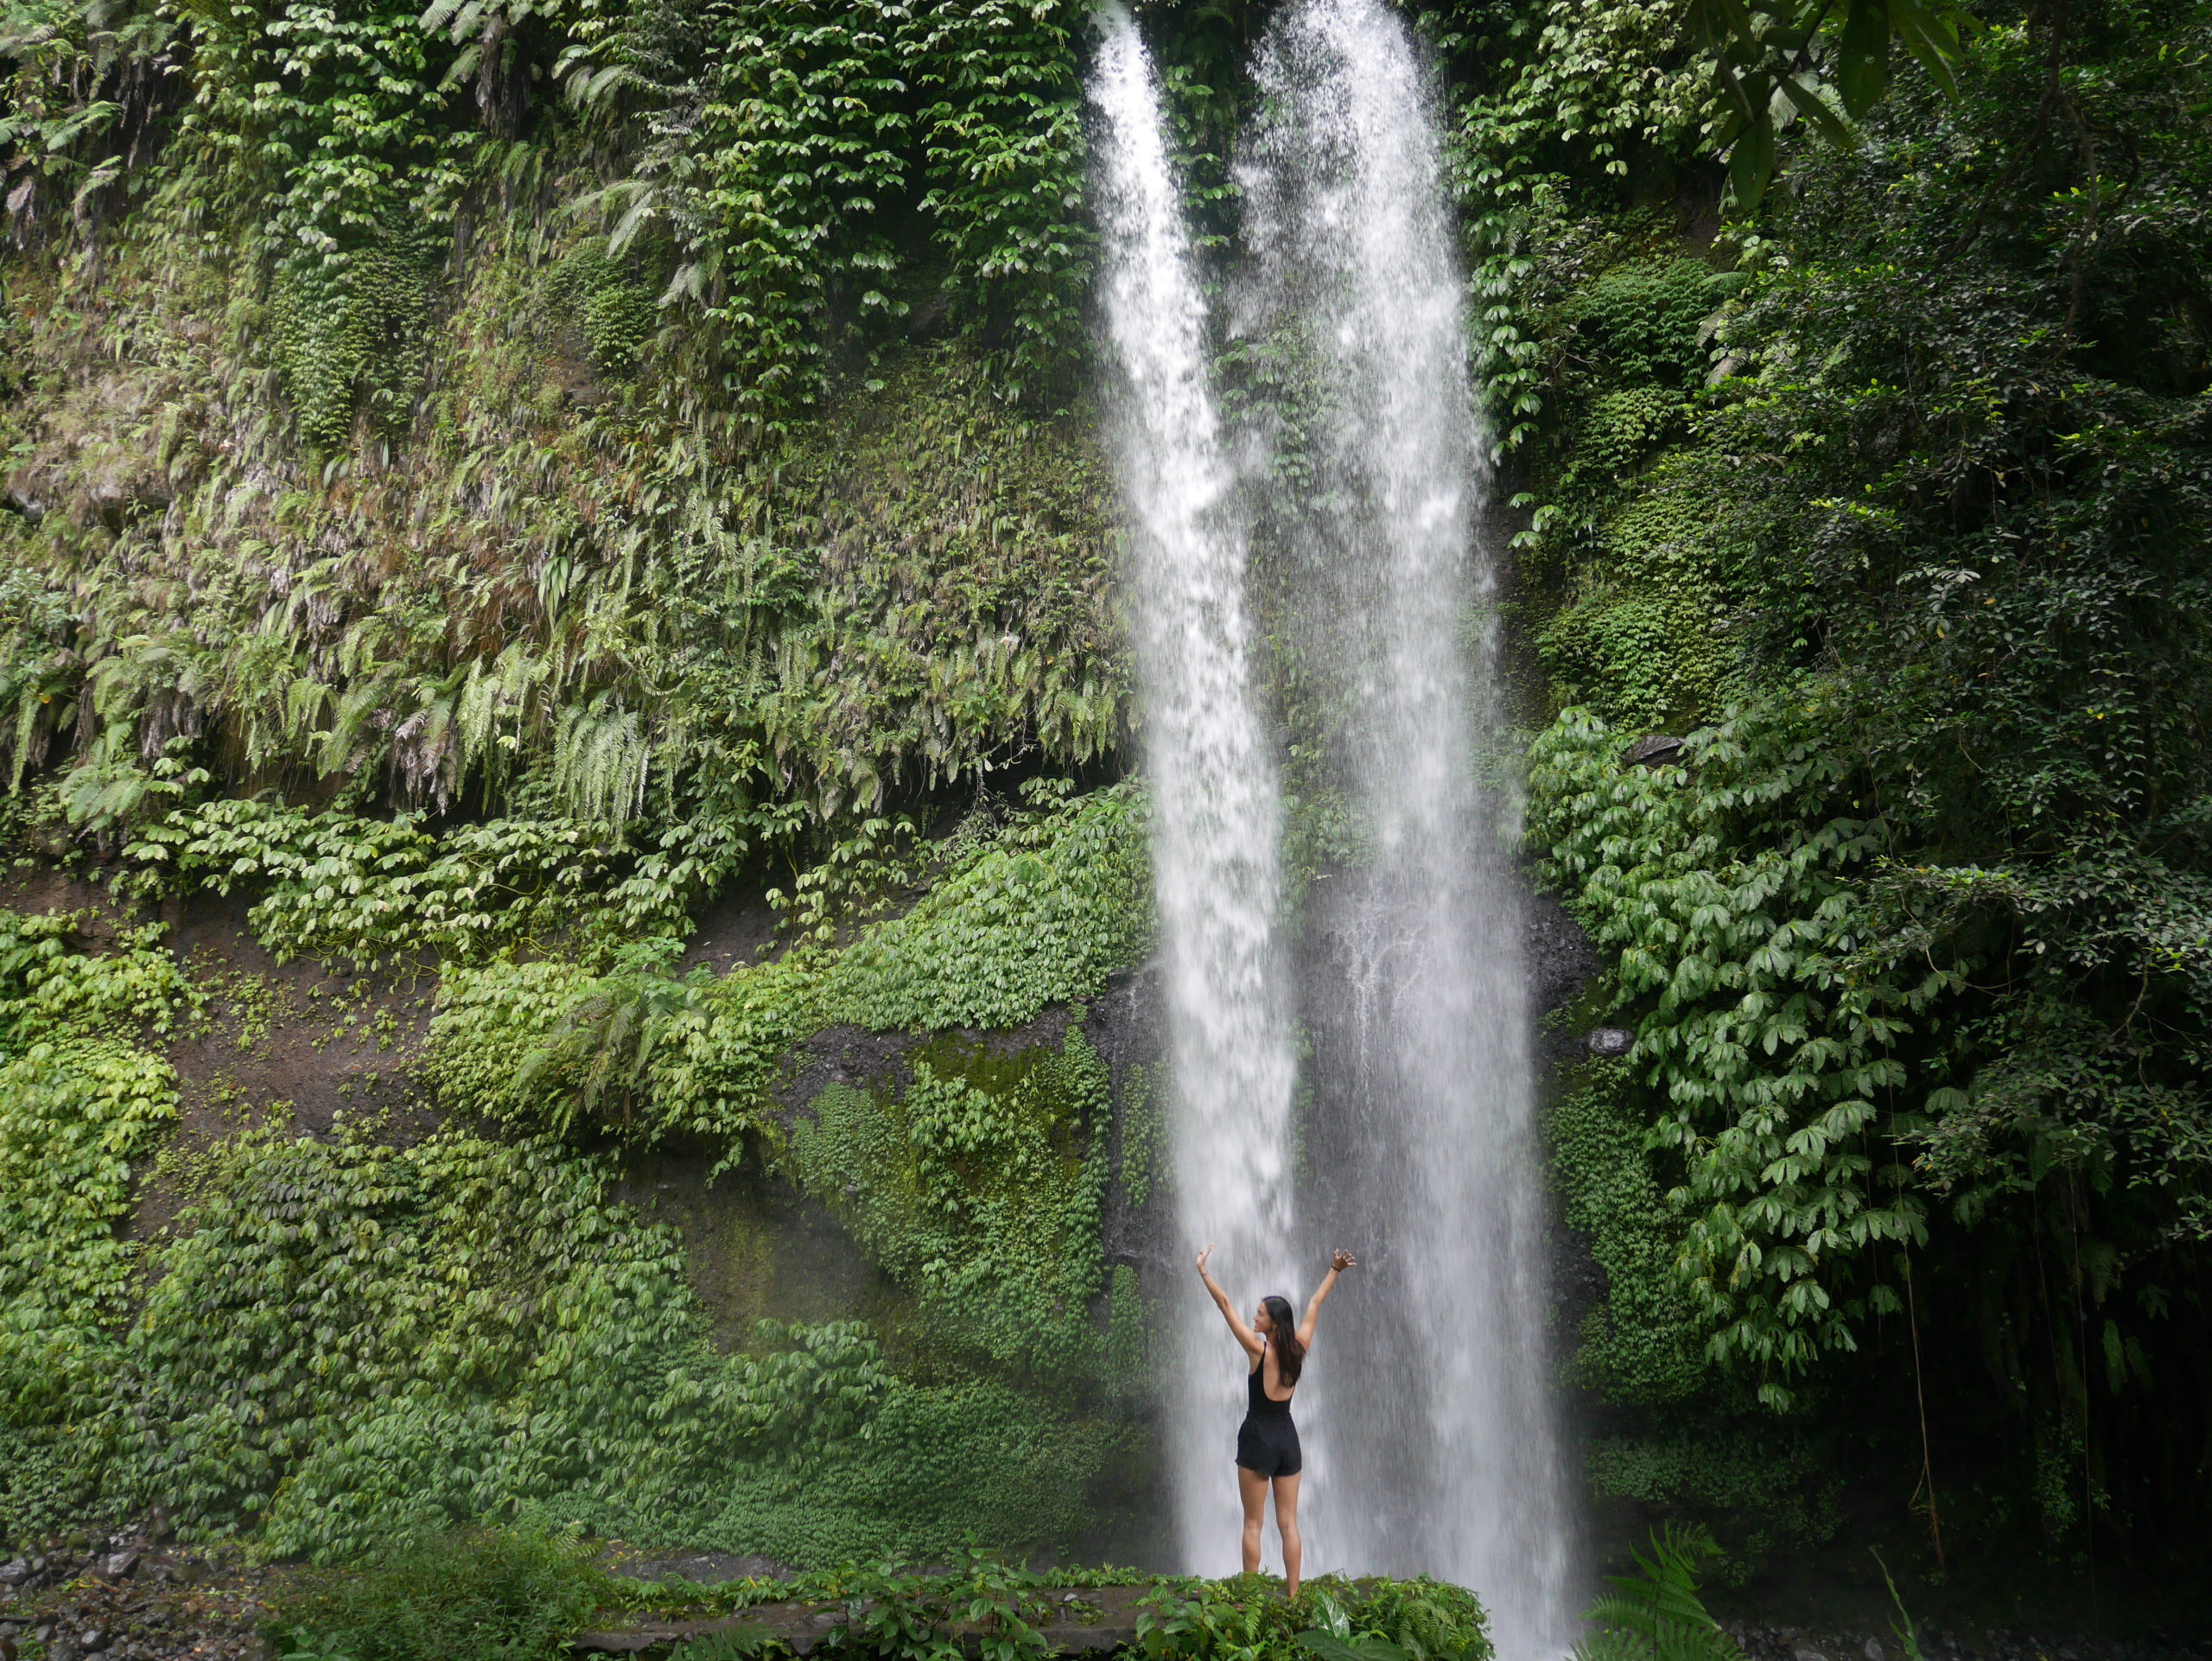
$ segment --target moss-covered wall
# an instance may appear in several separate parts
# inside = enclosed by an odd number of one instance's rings
[[[1116,1128],[1130,1068],[1151,1044],[1144,1006],[1110,972],[1143,946],[1141,823],[1117,792],[973,836],[918,906],[843,943],[802,945],[760,964],[676,976],[658,955],[599,974],[558,957],[362,972],[270,955],[244,913],[134,924],[100,886],[31,879],[18,892],[65,908],[7,914],[10,1072],[0,1149],[9,1166],[0,1365],[10,1405],[0,1526],[29,1538],[72,1518],[165,1505],[190,1534],[245,1532],[267,1550],[343,1554],[421,1521],[546,1514],[629,1539],[762,1553],[804,1566],[858,1556],[944,1557],[971,1537],[1014,1549],[1099,1549],[1141,1538],[1147,1492],[1145,1327],[1134,1265],[1105,1259],[1106,1211],[1139,1234],[1150,1172]],[[1011,874],[1061,930],[995,926],[992,907]],[[488,999],[486,976],[508,990],[489,1035],[466,1015]],[[1122,838],[1130,883],[1099,883]],[[949,1024],[995,1012],[1001,1030]]]

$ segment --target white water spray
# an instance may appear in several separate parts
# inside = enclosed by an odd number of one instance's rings
[[[1134,631],[1143,686],[1146,754],[1153,797],[1154,870],[1166,976],[1173,1087],[1173,1181],[1185,1244],[1217,1242],[1221,1270],[1239,1288],[1280,1281],[1291,1231],[1291,1060],[1287,988],[1274,946],[1279,798],[1250,685],[1245,590],[1246,544],[1209,382],[1206,314],[1165,141],[1157,80],[1142,40],[1127,11],[1107,7],[1093,74],[1095,201],[1103,233],[1103,321],[1115,377],[1109,426],[1133,541]],[[1236,1569],[1239,1512],[1231,1458],[1245,1369],[1192,1276],[1180,1289],[1183,1346],[1170,1399],[1179,1528],[1186,1560],[1207,1574]]]
[[[1307,1142],[1317,1181],[1300,1208],[1371,1261],[1330,1309],[1332,1332],[1313,1367],[1325,1411],[1308,1416],[1308,1561],[1371,1572],[1428,1572],[1477,1588],[1504,1661],[1560,1655],[1573,1641],[1576,1552],[1547,1354],[1547,1231],[1537,1146],[1519,888],[1506,854],[1510,803],[1477,784],[1477,752],[1500,728],[1493,626],[1482,621],[1497,580],[1474,544],[1490,449],[1469,391],[1459,274],[1446,209],[1433,101],[1404,25],[1376,0],[1294,0],[1271,25],[1256,67],[1264,103],[1239,169],[1255,263],[1241,325],[1298,340],[1312,374],[1300,467],[1261,487],[1264,514],[1306,599],[1297,637],[1311,677],[1328,684],[1340,780],[1360,804],[1374,839],[1371,868],[1329,885],[1310,911],[1303,954],[1317,1104]]]

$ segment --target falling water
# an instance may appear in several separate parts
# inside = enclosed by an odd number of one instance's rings
[[[1291,1220],[1289,996],[1273,943],[1277,894],[1278,793],[1250,684],[1244,589],[1247,549],[1209,381],[1207,317],[1165,142],[1157,80],[1141,37],[1125,10],[1108,7],[1092,76],[1095,195],[1103,244],[1103,314],[1109,360],[1118,368],[1109,423],[1132,536],[1135,639],[1145,697],[1146,750],[1153,797],[1154,870],[1166,976],[1174,1110],[1173,1172],[1185,1242],[1217,1242],[1219,1268],[1239,1289],[1279,1280]],[[1185,1321],[1172,1415],[1179,1530],[1185,1556],[1209,1573],[1236,1568],[1238,1505],[1230,1467],[1231,1434],[1242,1408],[1243,1367],[1193,1278],[1178,1308]]]
[[[1488,609],[1497,577],[1475,545],[1489,448],[1468,387],[1462,306],[1433,100],[1405,26],[1376,0],[1293,0],[1271,25],[1256,66],[1263,105],[1239,165],[1254,269],[1244,288],[1238,328],[1290,342],[1306,372],[1303,414],[1269,434],[1273,468],[1260,486],[1262,522],[1300,597],[1293,637],[1346,792],[1372,838],[1365,869],[1317,886],[1302,940],[1305,1015],[1315,1053],[1307,1219],[1371,1257],[1329,1313],[1308,1414],[1308,1563],[1440,1575],[1481,1592],[1506,1661],[1559,1654],[1571,1640],[1574,1549],[1546,1356],[1546,1240],[1518,891],[1505,854],[1510,803],[1478,783],[1477,758],[1501,723]]]

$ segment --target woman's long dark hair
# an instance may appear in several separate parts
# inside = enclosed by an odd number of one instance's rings
[[[1268,1340],[1276,1354],[1280,1383],[1287,1387],[1297,1384],[1306,1351],[1296,1334],[1294,1317],[1290,1303],[1282,1295],[1270,1295],[1262,1298],[1262,1305],[1272,1321]]]

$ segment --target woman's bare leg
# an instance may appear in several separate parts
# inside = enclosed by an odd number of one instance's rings
[[[1256,1572],[1260,1565],[1265,1505],[1268,1488],[1268,1480],[1256,1472],[1239,1465],[1237,1475],[1243,1514],[1242,1548],[1243,1569],[1247,1574]]]
[[[1286,1572],[1286,1596],[1294,1599],[1300,1588],[1302,1562],[1302,1549],[1297,1510],[1300,1476],[1294,1473],[1273,1479],[1276,1519],[1283,1550]],[[1256,1533],[1248,1525],[1248,1537],[1256,1538]]]

